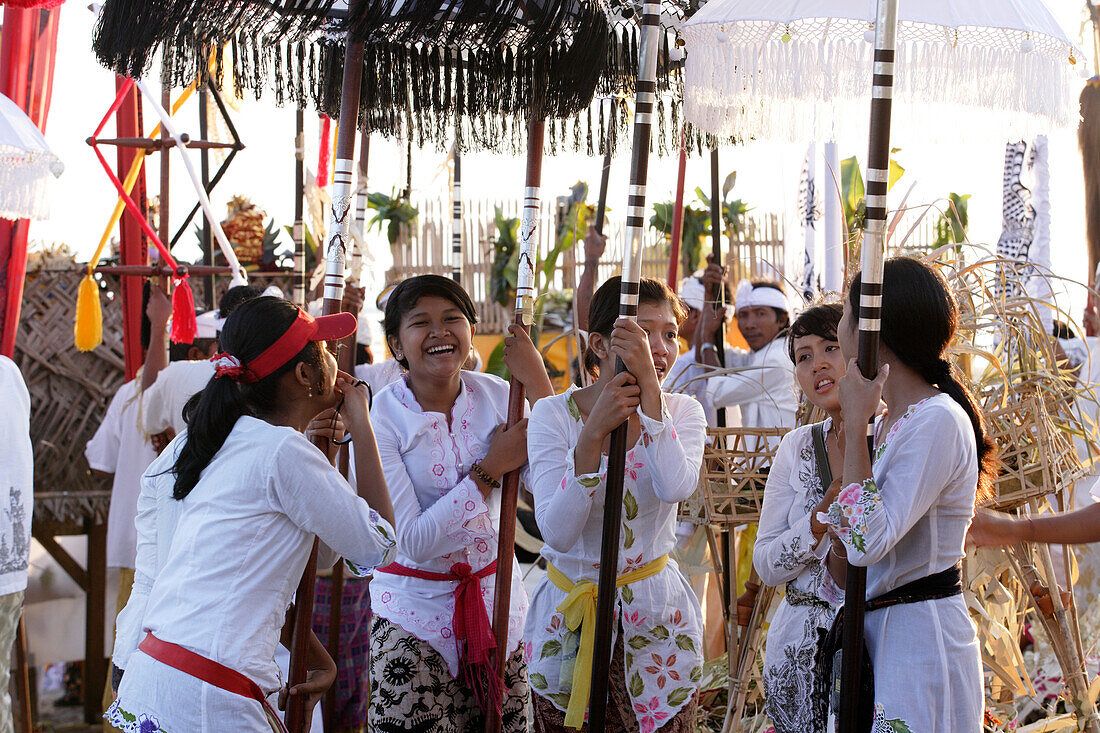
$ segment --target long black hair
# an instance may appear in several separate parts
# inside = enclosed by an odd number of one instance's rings
[[[175,476],[173,498],[183,500],[199,481],[200,475],[221,448],[240,417],[247,415],[254,416],[271,411],[279,405],[279,380],[300,363],[305,363],[323,373],[325,369],[319,342],[309,342],[296,356],[267,376],[254,383],[237,382],[227,377],[213,377],[203,390],[190,398],[183,409],[183,416],[188,428],[186,440],[178,455],[172,471]],[[298,316],[298,307],[281,298],[267,296],[255,298],[239,305],[226,322],[220,337],[220,348],[246,364],[263,352],[282,336]]]
[[[940,271],[916,259],[905,257],[890,258],[884,264],[881,316],[881,341],[906,365],[918,372],[926,381],[951,397],[968,414],[975,436],[979,468],[978,496],[988,496],[997,463],[995,446],[986,433],[982,413],[976,400],[969,390],[958,378],[953,363],[945,358],[947,350],[958,329],[959,317],[958,304],[946,280]],[[857,274],[850,287],[848,298],[854,325],[859,309],[861,276]]]
[[[385,338],[393,352],[393,345],[398,337],[402,319],[416,304],[422,297],[433,296],[445,299],[453,303],[472,325],[478,322],[476,308],[469,294],[453,279],[433,274],[428,274],[408,278],[397,285],[390,295],[386,305],[383,324]],[[402,358],[397,361],[403,368],[408,369],[407,359]]]
[[[588,318],[589,334],[599,334],[606,338],[610,337],[619,314],[621,276],[614,276],[605,281],[597,290],[590,301]],[[682,299],[662,281],[649,278],[640,278],[638,304],[668,304],[678,325],[686,319],[687,311]],[[584,369],[594,377],[598,376],[599,358],[587,344],[584,354]]]
[[[825,340],[837,342],[837,329],[843,314],[843,307],[841,303],[833,302],[815,304],[800,313],[791,324],[787,335],[788,343],[788,354],[792,362],[795,362],[794,345],[796,339],[814,334]]]

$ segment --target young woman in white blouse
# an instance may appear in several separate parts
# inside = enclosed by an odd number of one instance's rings
[[[669,555],[674,547],[677,503],[691,495],[697,485],[705,438],[706,421],[702,407],[690,396],[661,392],[661,381],[676,359],[678,326],[685,316],[680,299],[662,283],[648,278],[641,280],[637,321],[617,318],[621,280],[617,276],[604,283],[591,300],[586,366],[597,378],[593,385],[541,401],[532,411],[527,434],[536,519],[546,543],[541,553],[548,563],[548,576],[535,591],[525,633],[537,733],[581,728],[587,715],[593,635],[581,620],[593,612],[601,546],[607,450],[610,432],[628,420],[627,452],[618,582],[618,622],[611,670],[609,723],[613,731],[695,731],[696,692],[701,675],[702,623],[699,604],[686,578]],[[615,358],[621,358],[629,371],[615,376]]]
[[[824,303],[807,308],[792,323],[787,337],[789,356],[795,365],[795,378],[807,400],[828,415],[823,422],[794,429],[783,438],[769,473],[753,555],[754,566],[765,585],[785,587],[785,596],[769,626],[763,673],[766,710],[778,733],[825,733],[810,723],[815,661],[819,630],[828,630],[844,595],[830,575],[824,559],[830,543],[825,526],[815,515],[828,509],[839,490],[844,442],[841,427],[838,380],[845,374],[846,363],[837,340],[837,327],[844,309],[840,303]]]
[[[156,511],[139,517],[139,536],[173,535],[167,546],[140,553],[135,575],[151,577],[140,624],[145,638],[128,658],[116,701],[105,714],[112,725],[124,731],[220,730],[231,720],[234,730],[269,731],[281,725],[265,698],[282,686],[273,657],[291,600],[317,535],[326,546],[322,564],[342,555],[361,569],[385,563],[393,556],[392,510],[370,426],[367,390],[337,371],[335,359],[320,342],[339,339],[355,331],[355,317],[345,314],[314,319],[286,300],[264,296],[241,305],[224,326],[214,379],[184,407],[188,428],[165,451],[142,481],[169,483],[181,509],[174,527],[143,527],[142,522],[158,522]],[[343,431],[333,409],[340,401],[342,419],[357,442],[358,495],[303,433],[320,412],[332,417],[332,435]],[[313,671],[326,685],[305,684],[290,694],[309,692],[312,704],[335,675],[314,637],[313,655],[326,662]]]
[[[458,732],[484,729],[484,709],[502,703],[504,731],[527,731],[528,677],[520,645],[527,601],[519,568],[513,564],[507,662],[501,691],[495,665],[495,645],[490,624],[495,589],[501,477],[527,464],[526,419],[506,430],[509,384],[494,376],[464,370],[477,318],[471,297],[451,279],[431,274],[403,280],[390,295],[383,324],[389,348],[406,373],[376,396],[372,412],[383,466],[395,505],[398,552],[395,563],[379,569],[371,583],[371,702],[368,714],[369,730]],[[540,355],[520,328],[514,327],[505,344],[505,363],[523,384],[530,403],[553,392]],[[516,562],[512,553],[498,562]]]
[[[958,327],[959,308],[941,272],[913,258],[895,258],[885,262],[881,314],[880,372],[874,381],[865,380],[856,365],[860,276],[853,281],[838,332],[841,349],[850,362],[839,387],[844,431],[849,436],[862,435],[882,399],[887,407],[875,425],[873,462],[863,440],[848,439],[844,448],[843,487],[824,518],[834,538],[829,565],[843,575],[843,555],[854,565],[867,567],[865,640],[871,666],[862,672],[867,690],[860,698],[861,730],[945,733],[981,730],[983,706],[983,677],[976,632],[961,592],[960,565],[977,493],[987,489],[994,467],[994,447],[985,433],[980,411],[971,393],[960,383],[946,354]],[[839,614],[822,657],[837,675],[840,656],[835,654],[843,614]],[[835,694],[828,701],[832,718],[838,700]]]

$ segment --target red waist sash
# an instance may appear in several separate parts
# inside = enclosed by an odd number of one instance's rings
[[[251,679],[236,671],[178,645],[158,639],[150,631],[138,648],[153,659],[211,685],[232,693],[255,700],[263,706],[269,719],[278,722],[280,730],[287,731],[277,713],[271,708],[262,691]]]
[[[430,572],[393,563],[375,571],[426,580],[456,582],[453,624],[456,642],[465,641],[465,650],[459,645],[460,667],[484,711],[497,704],[501,693],[499,676],[495,672],[495,651],[497,645],[481,592],[480,580],[496,572],[497,564],[496,560],[474,573],[469,564],[461,562],[453,564],[449,573]]]

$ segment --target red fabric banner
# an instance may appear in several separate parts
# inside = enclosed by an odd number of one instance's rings
[[[44,132],[51,99],[59,16],[59,9],[24,8],[14,7],[10,2],[4,9],[2,34],[0,38],[0,90],[28,114],[31,120]],[[12,221],[0,219],[0,353],[9,357],[13,355],[26,269],[29,220]]]

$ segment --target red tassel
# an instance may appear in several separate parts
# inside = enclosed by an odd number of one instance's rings
[[[460,659],[459,678],[472,692],[476,702],[486,717],[492,714],[491,711],[501,711],[505,691],[502,679],[496,668],[496,653],[488,656],[483,663],[473,663],[464,654]]]
[[[170,334],[170,338],[173,343],[193,343],[197,333],[197,327],[193,294],[188,278],[185,277],[175,283],[172,295],[172,322]]]
[[[328,183],[328,176],[331,165],[330,155],[331,121],[329,117],[322,115],[321,119],[322,125],[321,129],[318,165],[316,173],[316,185],[320,188],[324,188]]]

